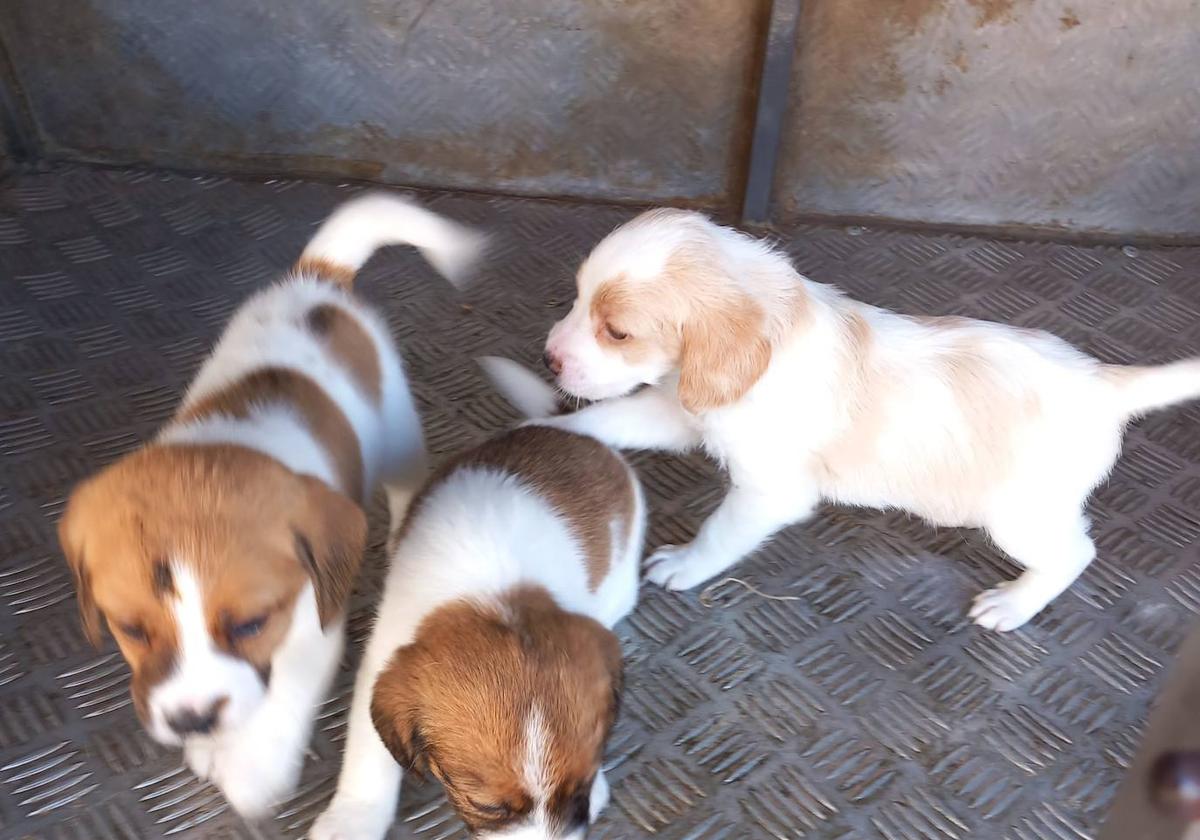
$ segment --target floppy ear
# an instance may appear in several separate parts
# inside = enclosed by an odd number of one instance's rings
[[[415,662],[419,654],[415,646],[410,645],[398,649],[388,664],[379,674],[373,687],[370,706],[372,722],[381,740],[398,763],[403,767],[420,776],[424,774],[428,766],[425,743],[421,733],[418,686],[416,681]]]
[[[615,724],[620,712],[624,683],[624,664],[619,642],[615,634],[605,628],[601,628],[604,638],[602,644],[602,658],[609,682],[609,704],[606,722],[609,731]]]
[[[362,509],[321,481],[310,476],[299,476],[304,485],[305,503],[302,507],[302,522],[293,524],[293,534],[297,557],[313,581],[321,626],[325,628],[342,613],[355,584],[365,548],[367,533],[366,517]]]
[[[694,413],[723,406],[741,399],[765,372],[771,357],[771,344],[763,331],[763,312],[749,299],[733,299],[692,311],[682,327],[681,370],[678,391],[681,403],[687,411]]]
[[[66,510],[58,525],[58,538],[68,564],[73,574],[83,630],[87,638],[93,646],[99,647],[101,641],[102,615],[95,602],[92,592],[90,573],[87,568],[83,544],[83,525],[81,520],[85,518],[81,507],[82,503],[79,498],[79,490],[76,490],[69,499]]]
[[[592,618],[572,613],[561,613],[553,633],[553,644],[564,650],[569,661],[575,664],[575,672],[583,676],[576,702],[586,702],[590,708],[596,711],[602,739],[606,738],[616,721],[619,712],[624,678],[623,659],[619,641],[614,633]]]

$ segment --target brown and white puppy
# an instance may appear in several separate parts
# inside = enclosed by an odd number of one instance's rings
[[[337,793],[308,836],[314,840],[374,840],[383,836],[392,820],[400,790],[401,766],[430,773],[441,781],[451,802],[476,837],[577,840],[608,801],[608,789],[600,766],[604,745],[616,715],[622,675],[620,646],[610,628],[635,606],[645,507],[637,478],[618,454],[591,438],[533,424],[503,434],[444,463],[414,501],[397,539],[374,633],[366,648],[351,708],[348,740]],[[533,397],[513,400],[522,406],[554,404],[549,387],[526,373]]]
[[[402,509],[424,477],[422,433],[399,358],[383,320],[350,292],[354,274],[378,246],[414,243],[443,271],[454,271],[476,246],[475,238],[456,225],[398,198],[376,195],[348,202],[321,227],[290,274],[243,304],[191,385],[177,413],[154,441],[82,483],[72,494],[58,532],[74,577],[86,633],[97,644],[105,622],[131,667],[133,706],[150,733],[164,744],[184,746],[188,763],[198,775],[212,779],[241,814],[260,815],[289,793],[298,777],[314,714],[339,663],[345,608],[364,550],[366,523],[362,505],[380,481],[386,483],[394,509]]]
[[[701,446],[727,467],[733,486],[688,546],[663,546],[650,557],[648,578],[672,589],[687,589],[726,569],[782,527],[807,518],[820,500],[909,511],[939,525],[979,527],[1027,570],[1019,578],[979,594],[970,613],[979,625],[1004,632],[1021,626],[1074,581],[1095,555],[1083,504],[1113,466],[1129,418],[1200,394],[1200,358],[1152,368],[1104,365],[1048,333],[963,318],[908,317],[860,303],[799,275],[779,250],[695,213],[661,210],[641,215],[603,239],[580,268],[575,306],[549,333],[545,357],[563,389],[578,398],[606,400],[555,422],[621,447],[684,450]]]

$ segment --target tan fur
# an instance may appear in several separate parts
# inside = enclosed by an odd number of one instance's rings
[[[688,318],[683,326],[680,359],[679,397],[684,409],[694,413],[727,405],[741,399],[767,370],[772,352],[771,343],[764,332],[763,314],[760,308],[747,298],[735,298],[710,305]]]
[[[620,354],[627,364],[636,364],[655,352],[663,352],[671,358],[678,358],[681,339],[679,324],[681,319],[670,296],[661,295],[656,298],[639,293],[619,277],[600,286],[590,301],[591,318],[597,340],[602,346]],[[629,336],[619,341],[612,338],[607,329],[608,324]]]
[[[313,257],[306,257],[299,260],[293,270],[296,275],[312,277],[323,280],[348,288],[352,286],[357,273],[355,269],[335,263],[325,259]]]
[[[409,508],[415,513],[423,496],[457,470],[467,468],[492,468],[517,477],[548,502],[566,522],[584,550],[589,589],[594,592],[607,576],[613,551],[613,522],[618,524],[617,538],[622,543],[627,542],[633,522],[635,502],[633,481],[624,462],[605,446],[592,438],[534,424],[511,430],[452,458],[440,466]]]
[[[549,810],[552,819],[565,821],[586,812],[592,779],[598,770],[603,746],[616,717],[622,670],[620,648],[615,636],[595,620],[561,610],[543,588],[525,587],[510,591],[491,606],[463,600],[442,606],[423,620],[412,644],[399,649],[373,686],[372,718],[381,738],[399,762],[407,767],[428,771],[441,781],[452,804],[472,830],[499,829],[527,815],[533,803],[524,778],[526,724],[534,704],[540,710],[549,741],[546,769],[551,791]]]
[[[904,495],[924,501],[921,513],[936,523],[958,523],[983,506],[983,495],[1010,470],[1015,451],[1013,437],[1042,410],[1035,394],[1013,392],[997,382],[992,367],[970,337],[957,341],[938,361],[941,373],[962,413],[970,440],[962,450],[970,455],[930,458],[914,464],[905,474],[912,485],[903,488]],[[873,470],[880,455],[880,437],[888,427],[887,407],[904,396],[896,394],[887,373],[888,360],[876,358],[870,325],[863,316],[852,312],[845,317],[838,380],[846,417],[842,432],[813,455],[817,475],[822,482],[835,483],[858,470]],[[920,319],[926,326],[950,330],[959,318]],[[930,509],[928,500],[938,500],[940,507]]]
[[[218,390],[182,407],[174,420],[182,424],[219,415],[246,418],[256,406],[282,403],[293,407],[306,424],[309,430],[320,442],[334,465],[338,478],[338,489],[360,504],[364,494],[364,470],[358,438],[342,410],[311,377],[292,369],[267,367],[252,371]]]
[[[735,280],[724,273],[716,256],[700,245],[689,245],[674,253],[661,275],[649,283],[635,284],[622,275],[608,279],[599,285],[590,299],[590,314],[597,341],[608,350],[618,352],[626,363],[635,364],[657,352],[680,366],[679,398],[687,411],[696,412],[728,405],[744,396],[768,368],[774,343],[805,323],[810,314],[802,289],[796,287],[791,300],[784,303],[777,323],[768,323],[764,309],[740,288]],[[612,339],[605,326],[609,324],[630,337],[620,341]],[[634,222],[639,224],[654,214],[646,214]]]
[[[132,691],[138,711],[144,715],[147,691],[168,674],[177,648],[169,598],[155,572],[165,564],[187,563],[200,583],[213,639],[228,651],[264,671],[287,631],[294,602],[308,577],[313,577],[323,623],[333,619],[344,607],[365,546],[366,522],[361,509],[317,479],[295,474],[271,458],[235,445],[149,446],[126,457],[79,486],[73,493],[59,528],[60,542],[80,585],[77,593],[86,628],[96,641],[102,616],[106,620],[134,673]],[[229,627],[266,615],[267,621],[258,636],[240,643],[230,640]],[[323,568],[308,572],[296,552],[296,533],[302,534],[313,546]],[[134,639],[120,628],[137,626],[146,632],[147,640]]]
[[[321,304],[310,310],[306,318],[307,325],[312,332],[321,338],[330,355],[350,373],[359,387],[376,405],[380,404],[382,383],[379,357],[373,342],[359,320],[344,309],[333,304]]]

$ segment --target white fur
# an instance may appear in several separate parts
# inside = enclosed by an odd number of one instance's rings
[[[565,523],[547,502],[514,477],[483,468],[458,471],[429,493],[393,554],[374,630],[366,647],[352,699],[347,745],[336,795],[310,831],[311,840],[372,840],[384,836],[399,798],[401,771],[374,729],[370,715],[371,694],[377,677],[397,648],[411,643],[422,620],[440,606],[467,597],[486,603],[519,584],[542,585],[563,609],[592,617],[609,629],[633,608],[637,595],[639,561],[644,534],[645,505],[633,471],[629,474],[636,492],[633,528],[624,544],[614,544],[614,557],[607,576],[594,593],[588,589],[584,550]],[[495,836],[547,839],[544,827],[526,826],[518,832]],[[526,767],[535,772],[538,765],[536,736],[527,755]],[[598,776],[597,785],[606,802],[607,785]],[[536,720],[526,730],[536,735]]]
[[[340,663],[345,624],[341,621],[323,631],[318,616],[315,594],[310,583],[298,597],[287,636],[272,658],[272,677],[267,692],[248,715],[236,723],[232,721],[211,737],[190,737],[184,744],[186,762],[196,775],[218,786],[236,811],[249,818],[263,816],[289,796],[299,779],[305,750],[310,737],[315,710],[325,698]]]
[[[849,300],[836,290],[799,276],[784,256],[765,244],[692,213],[648,215],[613,233],[596,248],[579,272],[579,296],[570,314],[551,329],[546,348],[563,365],[558,383],[576,396],[598,400],[626,393],[642,383],[653,387],[550,421],[559,427],[587,433],[617,447],[686,450],[701,446],[729,470],[732,490],[689,545],[660,547],[648,560],[648,578],[671,589],[687,589],[723,571],[784,526],[807,518],[820,500],[905,510],[941,525],[984,527],[996,543],[1028,569],[1019,579],[979,595],[970,613],[980,625],[1003,632],[1021,626],[1072,583],[1095,555],[1082,506],[1118,456],[1124,427],[1132,415],[1200,394],[1200,360],[1155,368],[1119,368],[1103,365],[1051,335],[980,321],[934,325]],[[589,310],[590,298],[603,283],[651,284],[680,243],[705,248],[713,264],[722,267],[732,287],[758,304],[766,316],[764,330],[775,348],[766,372],[744,397],[731,404],[694,415],[684,410],[677,395],[678,363],[663,352],[637,365],[625,365],[620,353],[598,343]],[[851,428],[855,410],[877,394],[881,422],[859,464],[831,470],[821,454]],[[967,414],[984,402],[1014,400],[1016,394],[1033,400],[1035,419],[996,432],[1013,437],[980,444]],[[867,391],[846,379],[844,360],[852,350],[848,324],[858,317],[869,327],[870,340],[861,375],[878,390]],[[970,396],[959,392],[946,359],[966,342],[985,364]],[[960,465],[960,481],[931,481],[933,464]],[[1004,453],[1004,470],[991,473],[987,461],[993,450]],[[800,292],[806,300],[804,314],[786,328]]]
[[[188,563],[175,563],[171,566],[175,593],[169,602],[176,630],[177,648],[174,670],[148,693],[151,734],[162,743],[180,745],[180,739],[168,724],[167,718],[183,713],[203,714],[219,702],[223,704],[219,727],[239,728],[263,699],[264,687],[251,664],[222,651],[210,634],[202,590]]]
[[[335,211],[311,240],[301,257],[321,259],[357,271],[377,249],[386,245],[407,244],[419,248],[426,259],[446,278],[457,284],[477,260],[486,244],[484,236],[393,194],[376,193],[366,195],[344,204]]]
[[[159,443],[185,445],[231,443],[260,451],[299,473],[315,476],[352,497],[368,498],[381,481],[386,485],[393,519],[397,522],[426,472],[422,431],[401,361],[383,319],[346,289],[322,279],[295,272],[253,296],[237,312],[184,396],[184,409],[256,370],[267,366],[293,369],[312,378],[343,412],[358,438],[364,469],[364,487],[341,487],[328,453],[290,406],[266,399],[246,417],[219,416],[168,425],[159,435]],[[185,563],[175,567],[180,599],[174,610],[182,649],[175,672],[151,693],[152,735],[168,744],[180,741],[164,723],[167,716],[227,697],[227,706],[213,735],[188,737],[184,745],[188,763],[199,776],[213,780],[238,812],[253,817],[266,812],[291,792],[298,778],[316,709],[326,694],[340,658],[343,634],[342,621],[322,631],[311,584],[296,600],[287,637],[272,657],[270,685],[266,692],[251,666],[219,652],[205,627],[199,590]],[[371,195],[345,203],[316,233],[303,256],[356,271],[378,246],[413,243],[442,271],[458,276],[482,244],[479,236],[397,197]],[[377,404],[306,326],[306,315],[318,304],[335,304],[357,320],[371,340],[379,362],[382,394]]]

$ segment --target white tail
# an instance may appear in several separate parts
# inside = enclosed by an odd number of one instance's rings
[[[486,241],[483,235],[421,207],[402,197],[381,193],[372,193],[351,200],[338,207],[317,231],[302,254],[296,269],[302,273],[315,273],[347,285],[376,250],[387,245],[405,244],[415,246],[437,270],[452,283],[459,284],[483,250]]]
[[[1105,376],[1116,386],[1122,404],[1128,416],[1135,416],[1180,402],[1200,397],[1200,357],[1157,366],[1131,366],[1105,365],[1102,369]]]
[[[559,404],[555,389],[531,371],[511,360],[498,357],[482,357],[477,360],[488,379],[507,401],[520,411],[523,416],[530,419],[539,419],[558,414]]]

